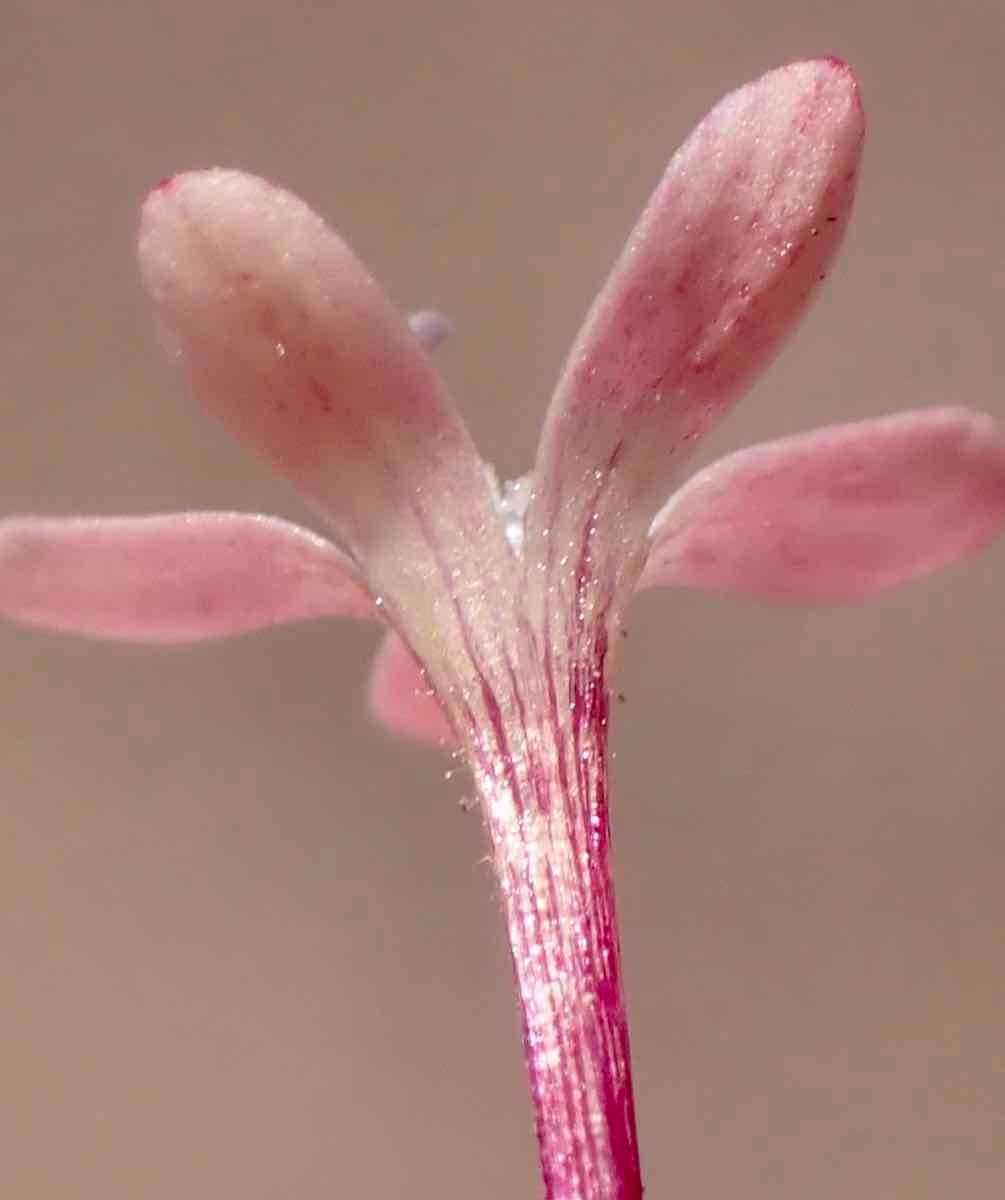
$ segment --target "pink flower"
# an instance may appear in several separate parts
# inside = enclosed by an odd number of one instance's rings
[[[988,418],[958,408],[909,412],[760,445],[717,462],[672,493],[686,454],[776,354],[829,268],[851,211],[863,137],[863,118],[854,77],[843,63],[832,59],[790,64],[726,97],[676,154],[584,324],[556,389],[530,476],[502,489],[477,453],[426,352],[446,331],[434,313],[402,321],[349,248],[298,199],[258,179],[225,169],[180,175],[162,184],[145,202],[140,235],[140,265],[165,339],[194,390],[224,423],[296,483],[332,531],[331,541],[275,518],[231,512],[106,518],[10,518],[0,523],[0,614],[35,625],[139,641],[185,641],[318,616],[367,616],[391,627],[374,669],[370,704],[383,721],[413,736],[453,741],[472,768],[483,809],[513,953],[547,1195],[565,1200],[641,1196],[607,815],[607,669],[632,594],[637,587],[696,587],[785,600],[857,599],[945,565],[987,545],[1005,520],[1005,440]]]

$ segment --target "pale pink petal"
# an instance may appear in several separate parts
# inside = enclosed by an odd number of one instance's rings
[[[865,126],[855,79],[845,63],[829,59],[796,63],[771,72],[721,101],[677,152],[592,309],[569,358],[548,415],[535,470],[535,496],[527,517],[531,558],[545,559],[548,540],[557,541],[563,554],[593,525],[595,559],[603,536],[621,543],[611,553],[623,559],[626,546],[641,550],[646,529],[668,490],[682,451],[738,398],[777,352],[826,273],[841,240],[851,208]]]
[[[375,718],[394,732],[414,740],[444,746],[454,741],[452,732],[442,709],[410,650],[398,634],[391,632],[385,639],[374,661],[369,688],[370,709]]]
[[[220,169],[179,175],[153,192],[145,203],[140,236],[140,265],[165,338],[199,396],[222,422],[289,476],[329,521],[391,617],[409,625],[411,644],[424,643],[425,660],[445,659],[460,636],[448,613],[453,592],[485,585],[474,564],[480,552],[482,576],[495,565],[506,571],[506,552],[484,470],[469,435],[448,398],[427,354],[352,251],[302,201],[262,180],[234,171]]]
[[[42,627],[109,638],[149,642],[182,642],[235,634],[267,626],[321,616],[378,617],[378,610],[346,557],[329,542],[304,529],[275,518],[239,513],[200,512],[134,517],[12,517],[0,521],[0,616]]]
[[[988,417],[957,408],[911,412],[822,430],[758,446],[727,457],[699,473],[674,496],[653,524],[652,547],[639,585],[700,587],[760,597],[838,599],[868,594],[942,567],[982,548],[1001,530],[1005,517],[1005,438]]]

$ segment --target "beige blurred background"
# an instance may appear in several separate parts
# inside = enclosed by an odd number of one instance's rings
[[[587,304],[678,139],[723,91],[790,57],[833,52],[851,59],[861,77],[871,130],[857,214],[841,265],[799,339],[702,455],[820,423],[916,405],[968,402],[1003,417],[1003,8],[990,0],[778,0],[684,3],[297,3],[95,0],[79,5],[4,0],[0,44],[0,262],[0,511],[151,511],[207,505],[307,515],[291,490],[231,443],[186,398],[157,351],[131,256],[137,203],[151,182],[184,166],[232,163],[287,182],[341,227],[403,307],[432,303],[456,315],[460,333],[443,366],[486,453],[507,476],[526,468],[551,382]],[[360,700],[376,633],[323,623],[172,652],[101,646],[0,629],[0,1195],[17,1200],[271,1200],[276,1197],[532,1197],[540,1193],[506,959],[476,818],[457,809],[465,787],[435,754],[397,745],[368,722]],[[777,610],[699,597],[647,596],[637,607],[620,677],[614,818],[647,1194],[696,1200],[1005,1195],[1005,737],[1005,543],[979,563],[859,609]]]

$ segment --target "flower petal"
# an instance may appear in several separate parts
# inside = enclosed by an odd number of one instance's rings
[[[835,599],[866,595],[949,564],[984,547],[1005,523],[1005,438],[988,417],[957,408],[912,412],[821,430],[757,446],[727,457],[696,475],[673,497],[652,525],[652,547],[639,585],[697,587],[760,597]]]
[[[235,634],[275,624],[322,616],[377,617],[378,610],[349,562],[332,544],[308,531],[275,518],[239,513],[200,512],[134,517],[14,517],[0,521],[0,615],[37,626],[107,638],[151,642],[183,642]]]
[[[422,643],[424,661],[450,656],[443,644],[461,636],[448,626],[453,594],[491,585],[493,563],[505,570],[505,547],[480,459],[423,348],[350,249],[299,199],[261,180],[233,171],[219,169],[176,176],[151,194],[144,208],[140,240],[140,266],[165,336],[201,399],[234,433],[266,455],[323,512],[386,611],[409,625],[412,644]]]
[[[535,495],[528,517],[528,538],[542,558],[547,537],[573,542],[587,524],[612,529],[623,544],[640,548],[653,514],[666,495],[681,452],[743,392],[777,352],[823,278],[841,240],[850,211],[865,126],[855,80],[846,64],[829,59],[796,63],[771,72],[720,101],[677,152],[592,309],[567,362],[548,415],[535,471]]]
[[[393,732],[413,740],[444,746],[454,743],[453,733],[435,694],[427,683],[415,658],[399,635],[392,632],[387,635],[374,661],[369,688],[369,704],[372,715]]]

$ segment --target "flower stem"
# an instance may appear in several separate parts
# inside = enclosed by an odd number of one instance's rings
[[[607,693],[601,654],[598,666],[573,667],[568,687],[578,703],[551,706],[551,717],[506,740],[503,759],[485,763],[477,775],[502,898],[520,1004],[543,1176],[547,1200],[637,1200],[642,1194],[630,1066],[628,1025],[622,987],[620,952],[610,860],[610,838],[607,799]]]

